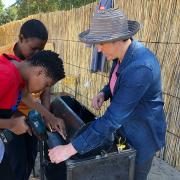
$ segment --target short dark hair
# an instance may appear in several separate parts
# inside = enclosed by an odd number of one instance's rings
[[[32,19],[27,21],[21,26],[20,33],[21,34],[25,37],[23,38],[38,38],[42,40],[46,40],[47,42],[48,38],[48,32],[44,24],[40,21],[36,19]]]
[[[56,53],[49,50],[42,50],[37,53],[27,61],[31,66],[40,66],[45,68],[46,70],[46,75],[51,78],[56,82],[64,78],[65,76],[64,68],[63,63],[63,61],[60,57],[59,59],[59,54]]]

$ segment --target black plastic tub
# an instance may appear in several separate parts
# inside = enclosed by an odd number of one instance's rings
[[[136,152],[130,145],[126,144],[125,150],[118,152],[116,145],[117,137],[113,143],[109,143],[109,147],[107,152],[107,146],[105,146],[92,152],[88,153],[84,155],[77,155],[63,163],[58,164],[58,165],[50,163],[45,167],[45,172],[47,180],[134,180],[134,169]],[[95,119],[95,115],[88,110],[87,108],[72,97],[68,96],[64,96],[58,97],[51,103],[51,110],[56,116],[64,119],[67,128],[68,138],[69,142],[77,133],[81,129],[86,128],[85,124],[89,123]]]

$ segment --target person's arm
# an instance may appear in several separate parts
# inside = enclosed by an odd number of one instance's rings
[[[45,89],[40,96],[41,104],[49,110],[50,110],[50,88],[49,87]]]
[[[139,68],[131,68],[126,72],[122,78],[120,86],[113,98],[110,105],[103,116],[92,122],[90,126],[84,132],[74,139],[72,141],[69,145],[70,147],[72,146],[78,153],[83,154],[101,145],[101,144],[106,137],[111,136],[114,131],[116,130],[127,121],[134,111],[138,103],[146,91],[149,87],[152,81],[152,74],[151,69],[144,66],[140,66]],[[52,149],[49,154],[51,160],[51,153],[56,154],[56,158],[59,154],[59,159],[62,159],[64,150],[61,145],[58,150],[56,149]],[[68,153],[67,157],[71,157],[71,152],[66,149],[66,153]],[[57,162],[54,158],[53,161]]]
[[[14,104],[15,104],[17,99],[17,95],[16,88],[14,88],[16,81],[16,79],[13,73],[11,73],[7,74],[6,70],[2,68],[1,70],[0,77],[0,99],[0,109],[2,112],[6,110],[10,110]],[[25,122],[25,116],[19,116],[21,117],[14,118],[12,117],[8,119],[9,118],[0,118],[0,129],[8,129],[18,135],[21,134],[25,133],[28,129],[28,127],[26,123]],[[1,65],[0,67],[1,69]],[[16,91],[13,91],[14,90]]]
[[[48,127],[52,132],[53,129],[53,131],[55,130],[59,132],[63,137],[65,140],[66,138],[66,131],[64,123],[65,122],[61,119],[56,117],[45,107],[39,103],[34,101],[32,95],[25,90],[24,89],[24,93],[22,101],[29,107],[32,109],[36,109],[39,113],[40,112],[42,116],[43,116],[46,123]],[[52,123],[49,123],[50,122]]]
[[[19,117],[7,119],[0,118],[0,129],[8,129],[14,133],[18,135],[22,134],[28,131],[28,127],[25,121],[25,116],[21,116]]]
[[[62,119],[58,118],[53,115],[53,117],[49,118],[47,118],[45,117],[47,127],[50,129],[52,129],[52,131],[58,131],[61,135],[61,126],[64,130],[63,131],[64,136],[63,137],[65,138],[67,134],[66,133],[64,121]],[[50,88],[48,88],[50,87],[46,88],[40,96],[41,102],[41,103],[49,112],[50,108]]]
[[[153,77],[151,69],[148,68],[144,66],[140,66],[140,67],[133,68],[129,68],[123,76],[121,82],[120,86],[118,90],[114,96],[109,107],[108,107],[103,116],[94,121],[87,130],[72,141],[72,143],[75,148],[78,152],[82,154],[85,153],[94,148],[101,145],[101,141],[102,143],[104,141],[102,140],[108,136],[111,136],[111,134],[126,122],[133,113],[137,105],[150,85],[152,81]]]

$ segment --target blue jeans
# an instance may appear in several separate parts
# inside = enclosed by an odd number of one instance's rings
[[[151,168],[152,162],[154,156],[152,157],[148,160],[141,164],[137,164],[135,165],[135,169],[134,180],[147,180],[147,176]]]

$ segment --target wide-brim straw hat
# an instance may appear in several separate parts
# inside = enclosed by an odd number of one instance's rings
[[[92,19],[92,21],[90,25],[90,29],[87,30],[79,34],[79,40],[83,42],[89,44],[95,44],[107,42],[111,42],[121,40],[125,40],[130,38],[137,33],[140,28],[140,24],[136,21],[130,20],[127,19],[123,12],[117,9],[110,9],[106,10],[100,10],[95,13]]]

